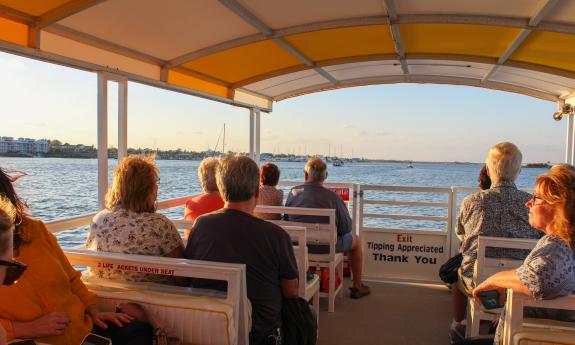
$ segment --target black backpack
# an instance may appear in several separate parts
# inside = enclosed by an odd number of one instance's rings
[[[450,284],[457,282],[458,278],[458,270],[462,263],[463,258],[461,252],[448,260],[440,267],[439,272],[439,276],[441,280],[445,283]]]
[[[282,345],[315,345],[317,338],[317,322],[308,303],[303,299],[299,297],[295,298],[284,298],[282,306],[282,328],[283,332],[282,337]]]

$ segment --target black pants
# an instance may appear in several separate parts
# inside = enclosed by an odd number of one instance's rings
[[[93,333],[110,339],[114,345],[153,345],[153,329],[148,323],[137,320],[132,320],[131,322],[126,324],[121,328],[110,322],[107,322],[108,328],[104,329],[98,326],[94,325],[93,329]]]

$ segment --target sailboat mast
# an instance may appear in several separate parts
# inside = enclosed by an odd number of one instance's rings
[[[222,155],[225,155],[225,124],[224,122],[223,129],[223,133],[222,150]]]

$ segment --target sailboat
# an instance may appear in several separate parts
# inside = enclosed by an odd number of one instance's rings
[[[409,160],[408,166],[407,164],[406,168],[413,168],[413,164],[412,163],[414,162],[410,161]]]

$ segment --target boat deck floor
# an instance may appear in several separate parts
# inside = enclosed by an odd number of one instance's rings
[[[370,283],[371,295],[358,300],[350,299],[348,287],[351,283],[346,278],[342,297],[336,299],[335,312],[331,313],[327,312],[327,299],[322,299],[320,306],[319,329],[319,336],[318,345],[371,344],[412,345],[422,344],[429,345],[449,345],[448,328],[451,321],[451,296],[449,290],[443,286],[393,283]]]

